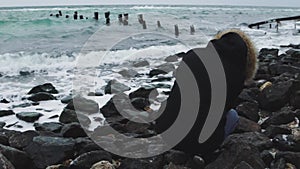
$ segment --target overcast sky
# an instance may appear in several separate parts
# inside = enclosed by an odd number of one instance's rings
[[[0,6],[41,6],[68,5],[108,5],[113,4],[111,5],[122,4],[165,4],[169,5],[174,4],[174,5],[179,4],[184,4],[211,5],[240,5],[263,6],[281,6],[300,7],[300,0],[163,0],[165,1],[159,0],[0,0]]]

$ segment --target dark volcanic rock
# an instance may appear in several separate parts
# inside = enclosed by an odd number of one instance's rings
[[[0,122],[0,128],[2,128],[7,124],[5,122]]]
[[[182,165],[186,164],[189,159],[190,158],[192,158],[189,155],[183,152],[175,150],[171,150],[167,152],[166,152],[164,156],[166,162],[170,163],[171,162],[176,165]]]
[[[259,113],[258,115],[259,109],[259,105],[257,103],[245,102],[236,107],[236,111],[237,111],[239,115],[243,116],[253,121],[258,122],[259,118]]]
[[[87,99],[83,97],[79,96],[75,96],[72,101],[68,103],[68,104],[65,108],[67,109],[74,110],[82,112],[89,114],[97,113],[99,111],[99,107],[98,103],[93,100]]]
[[[175,71],[175,66],[174,65],[169,63],[164,63],[166,64],[163,64],[157,67],[157,69],[164,71],[168,73],[172,71]]]
[[[293,82],[291,81],[285,81],[285,82],[274,84],[271,86],[263,90],[261,94],[259,96],[259,103],[261,108],[272,111],[275,111],[279,109],[284,106],[288,101],[289,103],[289,97],[291,93],[291,90],[293,86]]]
[[[273,162],[272,164],[271,162],[270,169],[285,169],[286,167],[286,160],[283,158],[279,158],[281,159],[277,159],[274,161]]]
[[[35,94],[41,92],[53,94],[57,94],[58,92],[55,88],[51,83],[44,83],[46,84],[36,86],[31,89],[28,93],[29,94]]]
[[[120,116],[120,114],[119,112],[115,106],[115,103],[119,107],[123,109],[130,109],[130,105],[131,103],[127,95],[123,93],[113,96],[100,110],[100,111],[104,116],[105,117]]]
[[[31,159],[27,156],[25,152],[18,150],[14,148],[2,145],[0,145],[0,153],[4,155],[13,165],[16,169],[33,168]]]
[[[40,169],[43,169],[50,165],[57,164],[62,162],[73,157],[73,149],[75,144],[75,140],[68,138],[52,137],[36,136],[38,137],[34,137],[32,142],[24,149],[25,151],[33,161],[36,167]]]
[[[132,65],[135,67],[144,67],[149,65],[149,62],[147,61],[139,61],[141,62],[137,62]]]
[[[274,160],[273,156],[270,152],[269,150],[265,150],[261,152],[260,155],[260,156],[266,165],[266,166],[270,166],[271,162]]]
[[[121,93],[125,91],[131,90],[129,89],[131,88],[121,83],[116,80],[112,80],[110,81],[109,81],[107,85],[105,87],[105,94]]]
[[[237,126],[236,127],[235,131],[236,133],[247,132],[260,132],[261,128],[260,125],[257,124],[257,123],[247,119],[243,117],[239,117],[239,121]]]
[[[251,165],[244,161],[241,162],[237,165],[233,168],[235,169],[254,169]]]
[[[40,131],[48,131],[56,133],[59,133],[60,132],[63,125],[63,124],[56,122],[48,122],[44,123],[41,123],[43,124],[37,123],[34,124],[35,130]]]
[[[161,82],[170,81],[173,79],[170,77],[159,77],[159,78],[151,80],[151,82]]]
[[[269,126],[265,129],[264,134],[270,138],[274,138],[276,135],[283,134],[291,134],[291,130],[288,128],[284,126],[281,126],[271,125]]]
[[[81,124],[85,126],[88,126],[91,122],[91,120],[86,115],[79,113],[77,113],[73,110],[67,109],[65,108],[61,114],[59,118],[59,122],[63,123],[65,124],[75,122],[79,122],[79,120]]]
[[[61,133],[63,137],[68,137],[75,138],[82,137],[86,137],[87,135],[79,123],[73,122],[75,123],[71,123],[64,125],[62,129],[61,128]]]
[[[0,110],[0,117],[12,115],[16,114],[11,110]]]
[[[68,95],[64,97],[61,99],[61,101],[62,103],[67,104],[73,100],[73,96],[72,95]]]
[[[0,168],[3,169],[15,169],[15,168],[7,158],[0,153]]]
[[[276,159],[284,158],[287,162],[288,162],[295,165],[298,168],[300,168],[300,153],[298,152],[280,152],[276,153],[276,157],[275,155]]]
[[[277,135],[277,136],[272,139],[272,140],[274,147],[282,151],[300,151],[300,142],[298,142],[293,139],[293,135]]]
[[[294,93],[292,97],[291,96],[291,101],[290,102],[293,107],[297,109],[300,109],[300,90],[296,92],[295,91],[295,95]]]
[[[22,149],[27,146],[28,146],[31,141],[32,141],[33,137],[39,136],[38,135],[38,133],[34,131],[24,131],[26,132],[16,134],[12,136],[9,138],[9,142],[10,146],[18,149]]]
[[[300,58],[300,50],[296,49],[291,49],[285,52],[292,57],[296,58]]]
[[[277,125],[286,124],[291,122],[295,120],[295,113],[291,110],[288,108],[283,108],[282,110],[275,112],[273,112],[269,118],[260,125],[262,126],[260,127],[265,128],[270,125]]]
[[[269,67],[269,71],[271,75],[280,75],[284,73],[288,73],[293,74],[300,73],[300,68],[294,66],[288,65],[284,65],[276,63],[272,64],[270,64]]]
[[[259,58],[265,58],[270,57],[274,58],[278,57],[278,55],[279,49],[270,49],[264,48],[260,50],[259,54]]]
[[[28,100],[35,101],[33,102],[43,101],[52,100],[56,100],[56,98],[52,95],[48,93],[43,92],[39,92],[39,93],[34,94],[29,97],[28,96]]]
[[[76,144],[75,142],[75,148],[74,148],[76,156],[78,156],[85,153],[97,150],[103,150],[102,148],[93,141],[91,139],[84,137],[79,137],[81,138],[76,138],[75,140]]]
[[[259,150],[263,150],[271,148],[273,145],[272,141],[266,136],[264,134],[257,132],[246,132],[248,133],[237,134],[233,134],[228,137],[224,142],[224,146],[228,145],[226,144],[233,145],[237,145],[243,143],[247,144],[248,145],[252,145],[259,149]]]
[[[29,122],[33,122],[37,120],[42,116],[43,116],[43,114],[35,112],[20,112],[22,113],[18,113],[17,112],[16,117],[24,121]]]
[[[149,72],[149,77],[151,77],[151,78],[158,75],[163,74],[167,74],[167,72],[159,69],[154,69]]]
[[[258,150],[254,145],[248,144],[244,142],[237,143],[239,144],[232,143],[225,145],[224,150],[218,158],[213,162],[209,164],[204,168],[207,169],[220,169],[218,168],[227,169],[232,169],[243,161],[249,164],[251,164],[252,168],[259,169],[264,169],[265,165],[261,158],[260,159],[260,154]]]
[[[3,104],[11,103],[7,100],[5,99],[1,99],[3,100],[0,100],[0,103],[5,103]]]
[[[118,169],[156,169],[163,168],[163,160],[162,156],[155,156],[157,157],[142,159],[131,159],[127,158],[122,161],[121,164]]]
[[[164,59],[166,62],[177,62],[179,58],[177,55],[172,55],[167,57]]]
[[[124,77],[130,78],[134,77],[138,75],[138,72],[134,70],[130,69],[128,70],[122,70],[118,72],[120,74]]]
[[[103,160],[107,161],[112,162],[112,158],[110,154],[107,152],[99,150],[95,151],[93,151],[86,153],[85,153],[81,155],[75,159],[73,161],[70,167],[70,169],[89,169],[93,166],[92,165],[98,162]]]
[[[243,89],[243,90],[238,97],[237,104],[239,104],[244,102],[248,102],[255,103],[257,102],[257,98],[259,93],[259,89],[257,88],[253,88],[249,89]]]
[[[158,92],[157,89],[153,88],[146,88],[142,87],[137,90],[129,94],[129,98],[131,99],[135,98],[139,98],[154,99],[158,96]]]

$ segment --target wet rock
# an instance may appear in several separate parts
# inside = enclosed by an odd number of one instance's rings
[[[12,108],[24,108],[32,106],[35,106],[31,103],[24,103],[17,105],[13,105]]]
[[[261,108],[272,111],[275,111],[279,109],[284,106],[288,101],[289,103],[289,98],[293,84],[293,82],[291,81],[285,81],[285,82],[274,84],[271,86],[265,89],[260,93],[259,98],[259,103]]]
[[[19,70],[19,74],[22,76],[28,76],[34,73],[34,71],[21,70],[20,72]]]
[[[122,70],[117,73],[121,74],[123,77],[130,78],[134,77],[138,75],[138,72],[134,70],[130,69],[126,70]]]
[[[0,133],[0,144],[9,146],[8,140],[10,138],[4,134],[6,133]]]
[[[297,168],[300,168],[300,160],[299,162],[300,157],[300,153],[298,152],[279,152],[277,153],[276,154],[276,159],[284,158],[287,162],[294,164]]]
[[[163,64],[157,67],[157,69],[164,71],[168,73],[172,71],[175,71],[175,66],[174,65],[169,63],[164,63],[166,64]]]
[[[270,150],[265,150],[261,152],[260,155],[261,159],[263,160],[266,165],[266,166],[270,166],[271,162],[274,160],[273,156],[270,152]]]
[[[256,103],[257,101],[257,97],[259,96],[257,96],[259,92],[259,89],[258,88],[254,88],[252,89],[243,89],[243,90],[238,97],[237,101],[237,105],[238,104],[245,102],[247,102]]]
[[[43,116],[43,114],[36,112],[20,112],[22,113],[17,113],[16,116],[18,118],[21,120],[28,122],[33,122],[37,120],[42,116]]]
[[[33,168],[31,159],[27,156],[25,152],[18,150],[14,148],[2,145],[0,145],[0,153],[4,155],[13,165],[16,169]]]
[[[190,158],[192,158],[189,155],[183,152],[175,150],[171,150],[167,152],[166,152],[164,156],[166,162],[171,163],[171,162],[176,165],[182,165],[186,164],[189,159]]]
[[[148,99],[142,98],[134,98],[131,100],[131,104],[138,110],[142,110],[140,111],[145,110],[146,110],[148,106],[149,108],[150,104],[150,101]]]
[[[159,69],[154,69],[150,71],[148,75],[150,76],[148,77],[152,77],[151,78],[158,75],[163,74],[167,74],[167,72]]]
[[[237,126],[236,127],[235,131],[236,133],[249,132],[260,132],[261,130],[261,129],[260,125],[255,122],[254,122],[243,117],[239,117],[239,121]]]
[[[205,162],[203,158],[199,156],[195,155],[192,159],[189,160],[186,164],[187,167],[193,169],[204,169],[205,167]]]
[[[254,169],[251,165],[244,161],[241,162],[237,165],[233,168],[235,169]]]
[[[137,62],[132,65],[135,67],[144,67],[150,65],[148,61],[139,61],[141,62]]]
[[[294,93],[292,97],[291,96],[291,101],[290,102],[293,107],[297,109],[300,109],[300,90],[296,92],[295,91],[295,95]]]
[[[177,62],[179,58],[177,55],[172,55],[167,57],[164,59],[166,62]]]
[[[158,92],[157,89],[153,88],[149,87],[151,88],[146,88],[142,87],[137,90],[129,94],[129,98],[131,99],[135,98],[139,98],[154,99],[158,96]]]
[[[28,93],[29,94],[35,94],[41,92],[52,94],[57,94],[58,92],[55,88],[51,83],[44,83],[46,84],[36,86],[31,89]]]
[[[252,168],[259,169],[264,169],[265,165],[261,158],[260,159],[260,154],[257,148],[257,147],[254,146],[250,144],[248,144],[244,142],[240,142],[239,144],[232,143],[228,144],[224,147],[224,150],[221,154],[215,161],[209,164],[204,168],[207,169],[220,169],[218,168],[227,169],[232,169],[243,161],[249,164],[251,164]]]
[[[279,158],[281,159],[278,159],[274,161],[273,162],[270,166],[270,169],[285,169],[286,167],[286,160],[283,158]]]
[[[59,133],[60,132],[63,125],[63,124],[56,122],[48,122],[44,123],[41,123],[43,124],[37,123],[34,124],[35,130],[40,131],[48,131],[56,133]]]
[[[7,104],[11,102],[7,101],[9,100],[4,99],[0,100],[0,104],[1,103]]]
[[[99,162],[94,164],[91,168],[92,169],[115,169],[114,165],[109,162],[110,161],[101,161]]]
[[[84,137],[79,137],[81,138],[76,138],[75,141],[75,146],[74,151],[75,149],[75,155],[78,156],[83,155],[81,154],[87,153],[93,151],[99,150],[103,150],[102,148],[93,141],[91,139]]]
[[[68,96],[63,97],[61,100],[62,103],[67,104],[73,100],[73,96],[72,95],[68,95]]]
[[[112,162],[112,158],[110,154],[107,152],[99,150],[95,151],[93,151],[86,153],[85,153],[81,155],[75,159],[73,161],[71,164],[70,169],[90,169],[93,165],[94,164],[98,162],[103,160],[107,161]]]
[[[121,83],[116,80],[112,80],[110,81],[109,81],[107,85],[105,87],[105,94],[121,93],[125,91],[131,90],[129,89],[131,88]]]
[[[18,149],[22,149],[27,146],[28,146],[31,141],[32,141],[33,137],[39,136],[38,135],[38,133],[34,131],[24,131],[26,132],[16,134],[10,137],[9,140],[9,144],[10,146]]]
[[[27,99],[35,102],[42,101],[52,100],[56,100],[56,98],[52,95],[48,93],[42,92],[34,94],[27,98]]]
[[[5,122],[0,122],[0,128],[2,128],[7,124]]]
[[[270,64],[269,67],[269,71],[271,75],[280,75],[284,73],[294,74],[299,73],[300,73],[300,68],[294,66],[288,65],[284,65],[276,63],[272,64]]]
[[[292,57],[296,58],[300,58],[300,50],[296,49],[291,49],[285,52]]]
[[[265,58],[270,57],[274,58],[278,57],[279,49],[272,49],[262,48],[259,53],[259,58]]]
[[[264,128],[268,127],[270,125],[277,125],[286,124],[291,122],[295,120],[295,113],[291,110],[288,108],[282,108],[282,109],[276,112],[273,112],[269,118],[261,124],[261,127]]]
[[[238,114],[251,120],[255,122],[258,122],[259,118],[259,113],[258,115],[259,109],[259,105],[257,103],[245,102],[236,107],[236,112],[237,110]]]
[[[282,151],[300,151],[300,143],[294,140],[293,139],[293,135],[279,135],[275,136],[272,140],[274,147]]]
[[[72,101],[68,103],[68,105],[64,108],[67,109],[74,110],[85,113],[90,114],[97,113],[99,111],[99,107],[98,103],[93,100],[87,99],[83,97],[79,96],[75,96]]]
[[[62,129],[61,128],[61,133],[63,137],[68,137],[75,138],[82,137],[86,137],[87,135],[84,130],[79,123],[73,122],[75,123],[71,123],[64,125]]]
[[[167,81],[167,82],[172,80],[172,78],[170,77],[159,77],[159,78],[151,80],[151,82],[163,82]]]
[[[85,126],[88,126],[91,122],[91,120],[85,115],[81,113],[77,113],[73,110],[67,109],[65,108],[61,114],[59,118],[59,122],[66,124],[74,122],[79,122],[79,120],[81,124]]]
[[[164,168],[162,169],[189,169],[189,168],[177,165],[176,165],[172,163],[167,164],[169,165],[164,166]]]
[[[267,127],[263,133],[270,138],[274,138],[276,135],[283,134],[291,134],[291,130],[288,128],[284,126],[281,126],[271,125]]]
[[[9,116],[10,115],[14,115],[15,113],[11,110],[0,110],[0,117]]]
[[[100,107],[100,111],[104,116],[105,117],[120,116],[120,114],[118,110],[115,106],[115,104],[118,105],[119,108],[126,109],[130,109],[130,105],[131,103],[127,95],[123,93],[113,96],[101,109]]]
[[[73,149],[75,144],[74,140],[69,138],[51,137],[42,136],[38,136],[33,138],[32,142],[24,149],[25,151],[33,161],[35,165],[38,169],[43,169],[50,165],[61,163],[63,161],[69,159],[73,157]]]
[[[0,168],[3,169],[15,169],[15,168],[7,158],[0,153]]]
[[[257,132],[246,132],[248,133],[237,134],[233,134],[228,137],[224,142],[224,146],[229,145],[236,145],[244,143],[242,144],[252,145],[259,149],[259,150],[263,150],[271,148],[273,145],[272,141],[266,136],[264,134]]]

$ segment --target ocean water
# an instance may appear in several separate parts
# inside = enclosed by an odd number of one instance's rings
[[[24,98],[28,97],[27,92],[36,85],[50,82],[61,92],[55,96],[59,99],[70,94],[73,88],[74,75],[82,73],[75,65],[82,64],[82,58],[84,58],[85,73],[94,80],[92,89],[102,91],[106,82],[112,79],[117,79],[135,89],[142,85],[149,84],[150,79],[143,77],[131,79],[122,78],[117,72],[121,70],[130,68],[130,63],[145,59],[151,64],[146,67],[136,69],[139,73],[146,74],[154,67],[164,63],[164,57],[196,47],[205,47],[207,43],[219,31],[230,28],[237,28],[243,30],[251,37],[258,49],[265,47],[278,49],[280,45],[300,44],[300,36],[295,35],[295,21],[283,22],[279,27],[279,33],[274,28],[269,30],[269,24],[259,30],[247,28],[248,24],[272,18],[295,16],[300,14],[300,8],[256,7],[208,6],[62,6],[60,7],[34,7],[0,8],[0,99],[10,100],[9,104],[0,104],[0,109],[12,109],[15,113],[27,111],[37,111],[45,114],[37,122],[57,121],[59,119],[49,119],[50,116],[59,115],[64,106],[59,100],[42,102],[38,106],[20,107],[19,104],[30,103]],[[21,126],[12,126],[11,129],[22,130],[33,129],[32,124],[20,121],[14,116],[8,116],[0,119],[8,124],[16,122]],[[118,14],[129,13],[129,25],[125,26],[118,23]],[[138,22],[137,15],[142,13],[147,25],[146,31]],[[111,26],[106,26],[104,15],[105,11],[110,11]],[[101,107],[104,103],[112,96],[105,96],[96,98]],[[84,20],[73,20],[72,16],[75,11],[84,16]],[[178,25],[180,33],[177,38],[174,34],[174,24]],[[93,12],[99,12],[101,18],[97,21],[93,19]],[[57,14],[59,10],[64,14],[59,19],[49,14]],[[190,25],[195,25],[195,35],[190,35]],[[157,20],[161,22],[162,28],[157,28]],[[29,75],[21,75],[23,71]],[[70,18],[65,18],[65,15],[70,15]],[[173,76],[169,74],[165,76]]]

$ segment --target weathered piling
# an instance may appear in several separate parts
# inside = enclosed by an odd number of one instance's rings
[[[143,20],[144,22],[143,18],[143,14],[139,14],[138,16],[138,20],[140,24],[143,24]]]
[[[257,26],[258,29],[260,25],[273,23],[277,22],[276,23],[284,21],[295,20],[296,20],[300,19],[300,16],[291,16],[293,17],[288,17],[280,18],[272,19],[264,21],[251,24],[250,23],[248,27],[250,28],[254,28],[253,27]]]
[[[59,16],[62,16],[62,12],[60,10],[59,12]]]
[[[195,29],[194,25],[191,25],[190,28],[190,34],[193,35],[195,34]]]
[[[161,28],[161,24],[160,21],[157,21],[157,27],[160,28]]]
[[[50,15],[51,16],[53,16],[52,12]]]
[[[110,17],[110,12],[108,11],[109,12],[105,12],[106,24],[106,25],[110,25],[110,20],[109,15]]]
[[[59,14],[56,14],[56,17],[59,18]]]
[[[84,19],[83,15],[81,15],[79,16],[80,20]]]
[[[78,18],[78,13],[79,12],[75,11],[73,16],[74,20],[77,20]]]
[[[128,25],[129,24],[128,21],[129,17],[128,13],[125,13],[124,16],[123,25]]]
[[[179,29],[177,23],[175,26],[175,36],[178,37],[179,35]]]
[[[66,15],[66,18],[69,18],[69,15]]]
[[[143,29],[147,29],[146,21],[144,19],[142,25],[143,25]]]
[[[97,20],[99,19],[99,12],[94,12],[94,19]]]

